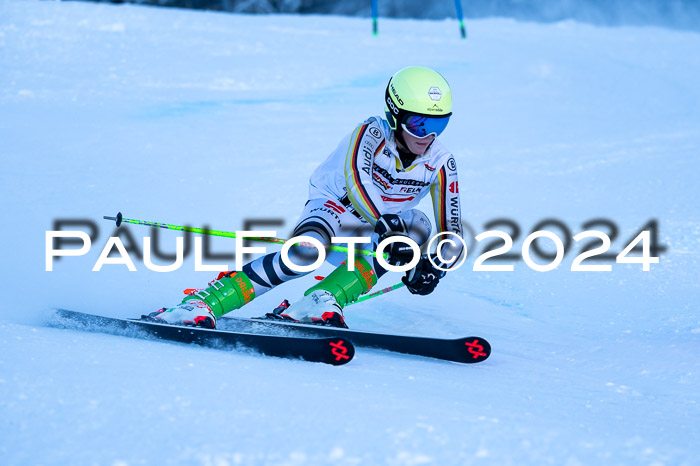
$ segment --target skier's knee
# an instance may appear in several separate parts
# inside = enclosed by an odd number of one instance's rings
[[[289,260],[293,262],[296,266],[307,266],[313,264],[318,258],[320,253],[317,248],[310,246],[304,246],[299,244],[295,244],[289,248],[288,255]]]
[[[313,264],[318,258],[320,253],[317,248],[309,245],[294,244],[289,248],[288,255],[289,259],[295,264],[301,266],[307,266]],[[321,244],[326,245],[331,243],[331,233],[321,225],[314,222],[305,222],[298,226],[293,233],[293,237],[303,236],[307,236],[318,240]]]

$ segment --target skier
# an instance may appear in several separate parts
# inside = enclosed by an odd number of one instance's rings
[[[446,127],[450,118],[452,100],[450,86],[439,73],[426,67],[412,66],[399,71],[389,79],[385,94],[385,117],[370,117],[350,133],[310,177],[309,197],[292,235],[314,237],[327,246],[335,236],[371,236],[371,243],[356,246],[373,251],[383,239],[394,236],[407,236],[422,246],[429,240],[432,228],[426,214],[414,208],[430,191],[437,230],[462,236],[457,170],[454,156],[436,139]],[[241,272],[223,272],[205,290],[193,291],[176,307],[162,309],[151,314],[155,321],[215,328],[217,318],[242,306],[276,286],[304,275],[291,269],[282,261],[280,252],[273,252],[244,265]],[[307,290],[303,298],[290,306],[285,302],[267,317],[348,328],[342,313],[343,307],[371,289],[386,271],[375,258],[356,255],[354,271],[349,270],[345,253],[331,252],[325,260],[338,267],[324,279]],[[458,263],[464,249],[460,242],[443,249],[443,256],[449,263],[440,263],[433,254],[434,267],[427,255],[422,255],[417,265],[401,279],[412,294],[426,295],[431,293],[445,274],[443,270]],[[386,249],[389,265],[403,265],[409,263],[413,253],[408,245],[397,241]],[[289,249],[289,258],[294,264],[307,265],[314,263],[316,258],[301,244]]]

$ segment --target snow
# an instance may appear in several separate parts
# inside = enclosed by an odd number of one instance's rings
[[[372,37],[367,19],[313,16],[253,16],[83,3],[1,1],[0,9],[0,123],[3,285],[5,299],[0,309],[0,456],[3,464],[517,464],[694,464],[699,454],[700,318],[698,314],[700,230],[697,180],[700,133],[700,35],[654,28],[605,28],[566,22],[544,25],[502,20],[470,21],[470,40],[460,41],[456,21],[383,20],[379,37]],[[612,272],[571,272],[577,244],[555,271],[538,273],[517,260],[514,272],[476,272],[471,269],[482,248],[471,240],[469,259],[428,297],[413,297],[403,290],[347,308],[350,327],[439,336],[480,335],[490,340],[495,353],[483,364],[468,366],[360,348],[353,362],[341,367],[45,327],[46,316],[56,307],[126,318],[179,301],[183,288],[202,286],[214,273],[195,271],[192,253],[177,272],[155,273],[134,256],[137,273],[116,264],[90,271],[115,227],[101,218],[122,211],[126,217],[236,231],[250,218],[284,219],[278,236],[287,237],[306,199],[308,174],[360,120],[382,112],[383,87],[391,73],[412,63],[438,68],[453,86],[455,115],[441,140],[457,154],[464,217],[476,235],[494,218],[513,219],[522,229],[513,253],[536,223],[549,217],[561,220],[575,235],[593,218],[611,219],[621,230],[610,251],[619,252],[649,219],[658,219],[660,240],[668,249],[647,273],[638,265],[612,264]],[[56,260],[53,273],[45,271],[45,235],[57,219],[89,219],[99,227],[89,255]],[[274,290],[250,305],[249,316],[299,296],[312,280],[310,276]],[[232,254],[232,240],[212,239],[211,252]],[[160,231],[161,248],[172,253],[177,233]],[[151,230],[132,225],[129,229],[138,245]],[[389,274],[378,286],[396,284],[399,275]]]

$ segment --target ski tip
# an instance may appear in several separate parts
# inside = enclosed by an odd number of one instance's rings
[[[488,341],[480,337],[469,337],[459,340],[463,346],[463,356],[464,358],[463,362],[468,363],[477,363],[485,360],[491,355],[491,346]]]
[[[328,354],[325,362],[334,365],[343,365],[351,361],[355,354],[355,348],[351,341],[345,338],[341,338],[331,338],[327,339],[328,347]]]

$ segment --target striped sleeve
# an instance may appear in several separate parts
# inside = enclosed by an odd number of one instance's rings
[[[438,172],[431,186],[431,194],[435,217],[435,222],[438,233],[445,232],[451,232],[463,237],[458,178],[455,158],[451,156]],[[461,259],[463,252],[463,245],[459,244],[455,247],[445,247],[443,253],[443,257],[447,259],[455,257],[451,264],[457,264]]]
[[[432,196],[434,210],[436,227],[439,232],[447,231],[448,220],[447,217],[448,211],[446,203],[447,203],[447,177],[444,165],[438,172],[435,182],[431,186],[431,198]]]
[[[346,155],[345,168],[345,180],[348,197],[356,211],[373,226],[381,215],[376,200],[382,199],[378,189],[374,184],[372,175],[375,156],[381,152],[385,144],[383,134],[371,120],[359,127],[352,133]]]

